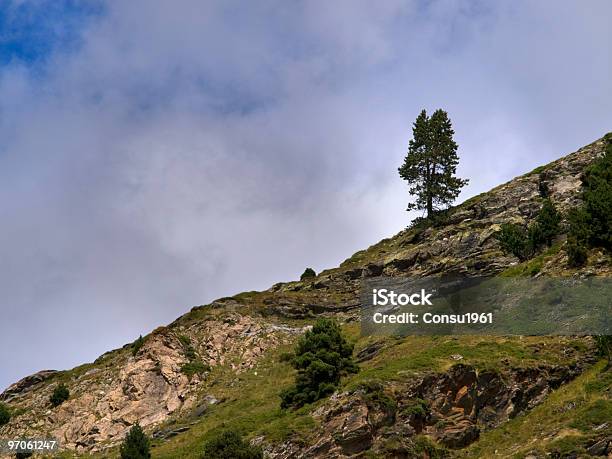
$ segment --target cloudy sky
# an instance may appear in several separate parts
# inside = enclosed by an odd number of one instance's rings
[[[406,186],[397,175],[418,111],[441,107],[449,111],[460,147],[460,175],[472,179],[461,200],[569,152],[612,130],[612,2],[602,1],[297,1],[221,2],[142,0],[118,1],[0,0],[0,389],[27,374],[45,368],[64,369],[93,359],[212,299],[297,278],[307,265],[318,270],[336,265],[356,251],[398,231],[408,223]]]

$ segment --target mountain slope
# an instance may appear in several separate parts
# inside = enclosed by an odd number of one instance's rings
[[[563,236],[547,251],[525,264],[502,252],[494,235],[504,223],[531,222],[540,208],[543,188],[562,214],[579,204],[580,173],[604,152],[605,142],[602,138],[576,152],[478,196],[450,210],[444,221],[430,227],[421,223],[354,255],[339,266],[306,281],[278,284],[263,292],[247,292],[193,309],[173,323],[152,332],[144,340],[104,354],[94,362],[63,372],[44,372],[25,378],[0,395],[14,413],[10,423],[0,428],[0,438],[49,435],[59,439],[62,446],[80,453],[115,457],[117,444],[136,421],[154,438],[154,457],[199,457],[203,441],[222,427],[236,427],[274,457],[339,457],[366,454],[376,457],[431,457],[458,454],[485,457],[529,453],[523,447],[546,436],[540,454],[560,440],[583,451],[611,436],[611,425],[571,424],[572,407],[561,423],[552,422],[556,401],[550,393],[588,394],[583,402],[596,404],[595,419],[610,417],[610,378],[595,363],[594,343],[587,337],[436,337],[378,338],[358,336],[359,280],[369,277],[453,273],[503,275],[610,275],[612,264],[609,254],[591,250],[588,265],[579,271],[567,268]],[[347,379],[335,395],[294,412],[279,410],[278,391],[292,383],[292,369],[279,359],[317,315],[335,316],[355,343],[362,372]],[[63,382],[70,389],[70,399],[55,409],[47,402],[54,388]],[[542,431],[530,429],[530,416],[537,419]],[[562,437],[556,429],[570,429]],[[418,400],[427,400],[426,406],[418,406]]]

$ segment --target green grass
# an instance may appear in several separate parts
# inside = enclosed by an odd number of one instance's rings
[[[174,414],[172,419],[160,428],[191,427],[188,431],[166,440],[153,440],[153,458],[198,458],[206,441],[221,430],[232,428],[243,434],[247,440],[264,435],[267,441],[279,443],[289,439],[311,443],[316,441],[317,422],[312,416],[313,410],[327,402],[322,400],[295,411],[280,409],[280,391],[293,383],[294,371],[288,363],[279,361],[282,354],[291,350],[292,346],[286,345],[269,352],[254,369],[237,374],[226,366],[213,368],[199,388],[199,399],[209,394],[223,402],[210,406],[200,418],[194,418],[189,410]],[[567,363],[570,359],[563,356],[563,349],[572,348],[582,351],[587,347],[582,339],[557,337],[419,336],[401,338],[361,337],[359,323],[351,323],[343,326],[343,331],[350,341],[356,343],[356,352],[376,340],[384,340],[384,346],[376,356],[360,365],[362,371],[343,380],[341,390],[350,390],[369,385],[374,381],[390,382],[407,380],[431,372],[444,371],[457,363],[450,355],[459,354],[464,357],[458,362],[472,365],[479,369],[500,369],[506,366],[530,366]],[[597,402],[603,389],[598,379],[591,377],[582,381],[584,403],[572,414],[581,413],[585,416],[564,419],[564,426],[568,426],[573,418],[577,424],[572,428],[580,435],[580,427],[588,428],[590,419],[598,420],[607,413],[610,406]],[[370,394],[371,403],[386,405],[391,401],[384,392]],[[490,440],[485,436],[482,452],[500,440],[496,437]],[[94,457],[114,457],[116,449]]]
[[[498,275],[501,277],[532,277],[539,273],[547,260],[558,253],[561,248],[561,244],[555,244],[543,253],[531,259],[513,266],[505,270]]]
[[[210,366],[197,359],[184,364],[181,368],[181,371],[191,379],[194,375],[203,373],[210,370]]]
[[[540,173],[547,169],[547,166],[545,165],[534,168],[531,172],[525,175],[541,174]]]
[[[581,341],[568,338],[526,337],[452,336],[413,336],[400,340],[389,338],[388,347],[382,352],[366,363],[358,374],[345,381],[345,387],[353,388],[360,382],[374,379],[385,381],[402,380],[419,375],[426,371],[445,371],[457,362],[449,357],[456,354],[463,356],[461,363],[472,365],[481,370],[498,369],[504,368],[503,358],[510,365],[523,366],[536,365],[545,363],[554,364],[565,363],[561,351],[566,346],[581,346]]]
[[[229,368],[215,368],[209,376],[210,385],[205,392],[224,402],[212,406],[188,431],[165,442],[154,442],[153,454],[154,458],[199,458],[204,442],[220,430],[231,428],[240,432],[248,438],[264,434],[270,441],[280,442],[291,436],[305,435],[315,427],[315,422],[309,414],[310,407],[305,407],[298,411],[280,410],[279,391],[293,382],[293,371],[288,364],[278,362],[279,352],[273,352],[256,369],[245,372],[237,376]]]
[[[200,396],[211,395],[223,401],[210,407],[200,418],[194,418],[187,412],[177,413],[166,427],[190,426],[190,430],[167,440],[154,440],[153,458],[198,458],[204,442],[220,430],[229,428],[238,430],[248,439],[263,435],[269,441],[278,443],[291,438],[295,441],[313,441],[312,435],[316,435],[317,422],[311,415],[312,411],[323,404],[325,399],[296,411],[280,409],[280,391],[293,383],[294,371],[288,363],[278,361],[281,355],[291,350],[293,346],[282,346],[269,353],[256,368],[237,375],[227,367],[214,367],[202,385]],[[507,359],[510,364],[523,366],[563,362],[561,348],[582,345],[580,340],[565,338],[520,337],[496,338],[482,336],[440,337],[424,337],[386,338],[385,347],[372,359],[361,364],[361,372],[343,380],[341,390],[353,390],[373,380],[384,381],[403,380],[434,371],[443,371],[457,363],[449,357],[453,354],[460,354],[464,358],[459,362],[473,365],[481,369],[500,368],[502,359]],[[371,337],[361,337],[359,324],[351,323],[342,328],[349,340],[355,342],[357,351],[373,341]],[[389,403],[384,393],[372,395],[372,403]]]

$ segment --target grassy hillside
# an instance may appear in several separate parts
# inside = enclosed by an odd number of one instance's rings
[[[295,411],[280,409],[279,391],[292,383],[293,371],[287,363],[279,362],[279,358],[289,347],[281,347],[272,352],[252,370],[239,376],[227,368],[218,368],[212,372],[203,393],[213,396],[220,401],[198,417],[186,417],[166,424],[162,427],[175,430],[185,426],[190,429],[164,441],[154,441],[153,458],[199,458],[205,441],[220,430],[229,428],[238,430],[251,439],[263,436],[270,442],[282,442],[289,439],[308,443],[317,423],[311,413],[326,402],[323,400]],[[445,371],[458,362],[454,358],[461,356],[461,362],[485,370],[537,366],[545,364],[558,365],[573,363],[577,355],[587,352],[589,343],[582,338],[536,337],[517,337],[499,338],[479,336],[445,337],[417,337],[376,339],[369,337],[360,337],[358,324],[344,325],[344,331],[355,342],[357,354],[375,341],[384,347],[374,358],[360,364],[361,372],[343,381],[343,390],[350,390],[366,380],[379,380],[387,383],[411,381],[425,374]],[[467,457],[492,457],[496,448],[502,457],[501,451],[513,451],[517,448],[540,442],[542,437],[560,427],[566,427],[574,434],[582,437],[574,441],[578,446],[588,438],[588,430],[606,416],[610,419],[611,403],[609,399],[612,373],[600,374],[604,363],[600,362],[580,377],[550,396],[544,404],[493,431],[483,434],[482,439],[466,452]],[[575,408],[560,416],[555,410],[571,401],[579,401]],[[110,451],[93,457],[114,457],[115,452]],[[556,443],[552,440],[544,448],[554,448]]]

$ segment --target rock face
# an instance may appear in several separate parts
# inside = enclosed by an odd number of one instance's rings
[[[480,429],[490,429],[541,403],[550,391],[571,380],[583,371],[581,366],[560,367],[515,368],[502,373],[491,371],[478,372],[470,366],[459,364],[452,367],[447,374],[424,377],[413,389],[407,391],[412,398],[417,397],[428,401],[430,416],[423,430],[429,433],[442,444],[451,448],[460,448],[468,445],[478,438]]]
[[[513,368],[501,373],[490,371],[479,372],[471,366],[457,364],[445,373],[428,375],[410,385],[391,383],[372,389],[363,389],[336,394],[322,407],[312,414],[320,424],[316,437],[319,441],[306,449],[286,443],[267,450],[269,457],[287,459],[291,457],[310,458],[338,458],[353,457],[366,450],[378,451],[379,457],[421,457],[411,455],[417,434],[426,434],[442,445],[452,449],[465,447],[477,440],[481,431],[493,428],[542,402],[551,390],[572,379],[582,371],[581,366],[567,367]],[[394,444],[395,452],[389,450],[389,444]]]
[[[493,274],[505,269],[517,260],[500,252],[498,243],[493,236],[501,227],[502,223],[524,223],[534,219],[541,206],[540,199],[545,196],[550,198],[560,212],[564,213],[578,203],[581,174],[587,166],[603,153],[604,141],[598,141],[545,167],[541,171],[530,173],[498,187],[486,194],[473,198],[450,212],[446,223],[438,228],[431,228],[421,231],[408,231],[398,237],[405,249],[388,255],[382,260],[383,272],[389,276],[408,272],[412,275],[427,275],[439,273],[466,273]]]
[[[129,346],[116,356],[105,354],[97,366],[71,376],[52,371],[40,372],[24,379],[8,388],[0,398],[11,402],[11,406],[27,409],[26,413],[0,429],[3,435],[33,436],[44,432],[60,440],[63,447],[95,451],[112,445],[123,439],[127,430],[137,422],[145,429],[159,425],[175,413],[192,409],[197,403],[197,388],[206,378],[206,372],[189,376],[181,368],[190,361],[185,342],[189,342],[198,359],[205,368],[228,364],[237,373],[253,367],[266,350],[285,341],[296,330],[279,328],[274,325],[237,314],[229,314],[218,320],[208,320],[192,323],[188,327],[160,328],[147,337],[142,347],[133,356]],[[66,382],[70,391],[70,398],[57,408],[52,408],[49,402],[50,395],[59,382]]]
[[[57,370],[43,370],[26,377],[8,387],[0,396],[0,401],[10,402],[13,399],[20,396],[33,389],[40,383],[57,373]]]

